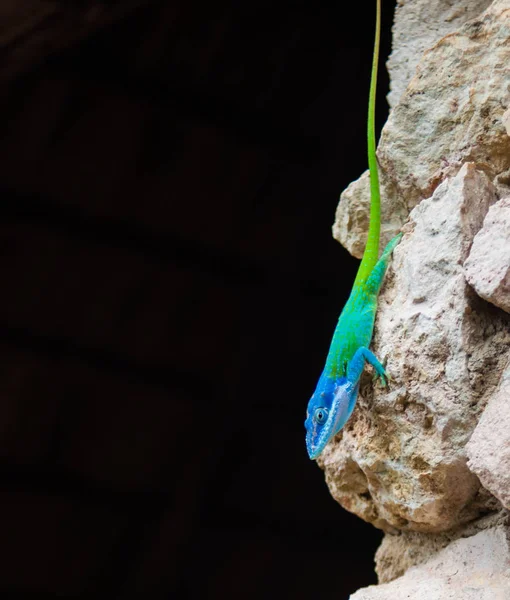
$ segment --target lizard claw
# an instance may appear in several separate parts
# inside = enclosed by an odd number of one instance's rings
[[[379,380],[382,388],[387,387],[389,382],[393,380],[385,370],[383,373],[378,373],[376,372],[373,377],[373,381]]]
[[[388,357],[386,357],[383,363],[383,367],[384,369],[382,373],[380,374],[380,378],[382,387],[387,387],[389,383],[390,383],[392,382],[392,378],[386,370],[387,358]]]

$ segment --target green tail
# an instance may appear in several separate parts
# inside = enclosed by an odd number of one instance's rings
[[[381,16],[381,0],[376,0],[377,7],[376,12],[376,26],[369,96],[367,136],[368,146],[368,159],[370,175],[370,191],[371,195],[369,228],[367,241],[362,260],[354,283],[354,287],[358,286],[365,282],[369,276],[378,259],[380,235],[380,194],[378,170],[376,154],[375,125],[375,110],[377,78],[379,55]]]

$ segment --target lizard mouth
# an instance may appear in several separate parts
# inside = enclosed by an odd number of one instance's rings
[[[315,460],[322,452],[333,435],[335,423],[338,417],[335,413],[336,406],[332,405],[327,421],[318,432],[318,424],[314,422],[312,428],[307,432],[306,439],[306,444],[309,457],[311,460]]]
[[[307,444],[306,444],[309,457],[311,460],[315,460],[320,454],[321,453],[321,449],[317,446],[316,445],[312,445],[311,441],[309,441],[309,437],[307,434]]]

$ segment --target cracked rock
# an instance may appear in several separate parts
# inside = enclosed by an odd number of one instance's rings
[[[464,447],[474,429],[487,400],[496,388],[508,356],[510,344],[510,317],[501,311],[496,314],[472,292],[465,280],[463,266],[475,235],[481,227],[488,209],[496,200],[495,188],[484,173],[468,162],[456,175],[442,183],[432,195],[412,211],[403,239],[394,252],[393,262],[380,298],[373,347],[377,356],[387,363],[387,370],[392,380],[388,389],[373,388],[368,373],[361,383],[361,395],[353,415],[343,430],[326,448],[319,462],[324,469],[331,493],[345,508],[386,531],[441,532],[475,518],[487,508],[479,495],[479,479],[468,469]]]
[[[488,301],[507,312],[510,312],[510,196],[501,200],[491,207],[486,217],[482,228],[475,237],[471,250],[465,264],[465,275],[468,282],[474,289],[480,297]]]

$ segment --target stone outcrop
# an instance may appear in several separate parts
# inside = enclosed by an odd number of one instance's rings
[[[403,576],[391,583],[365,588],[351,595],[351,600],[504,600],[509,599],[510,581],[510,549],[506,526],[499,526],[453,542],[425,563],[409,569]]]
[[[384,361],[392,381],[388,390],[373,388],[369,376],[363,381],[357,409],[344,429],[322,455],[321,460],[332,495],[346,508],[386,531],[405,530],[428,532],[447,531],[484,513],[486,508],[479,495],[479,480],[468,468],[464,448],[474,430],[485,405],[496,389],[502,370],[510,356],[510,316],[492,310],[475,295],[465,279],[463,266],[476,233],[480,230],[490,206],[496,201],[496,191],[486,174],[467,162],[454,177],[443,182],[430,198],[423,200],[411,213],[404,237],[394,252],[392,268],[380,300],[373,346],[379,358]]]
[[[510,195],[491,207],[486,217],[482,228],[475,237],[471,250],[465,264],[465,275],[467,280],[479,296],[505,311],[510,313]]]
[[[391,108],[395,106],[406,89],[424,52],[447,34],[453,33],[466,22],[476,17],[491,4],[491,0],[457,0],[453,2],[444,2],[444,0],[398,0],[395,13],[395,21],[393,29],[392,53],[387,62],[388,69],[391,81],[388,102]]]
[[[506,509],[510,510],[510,364],[503,374],[497,390],[491,397],[474,432],[467,445],[468,466],[479,478],[483,486],[499,499]]]
[[[378,577],[385,584],[357,591],[352,600],[415,598],[510,599],[509,548],[510,531],[506,515],[510,502],[510,154],[510,0],[466,0],[456,3],[399,0],[394,31],[394,50],[390,62],[393,109],[381,135],[378,151],[383,194],[382,246],[401,228],[405,235],[395,251],[380,298],[373,347],[392,379],[386,389],[373,384],[368,369],[362,378],[358,405],[347,425],[328,446],[319,460],[332,495],[344,507],[387,533],[376,557]],[[341,195],[333,234],[354,256],[362,256],[368,226],[369,180],[366,172]]]
[[[382,132],[378,151],[382,188],[382,244],[386,243],[403,225],[409,213],[422,199],[430,197],[438,185],[447,178],[454,176],[465,162],[472,161],[492,179],[510,169],[510,140],[505,127],[504,114],[510,103],[509,75],[510,47],[508,32],[510,19],[508,0],[495,0],[488,10],[466,23],[457,31],[448,34],[426,50],[398,104],[394,107]],[[366,173],[347,188],[341,197],[333,230],[334,235],[354,256],[361,257],[366,238],[369,197],[369,179]],[[409,0],[409,11],[415,3]]]

